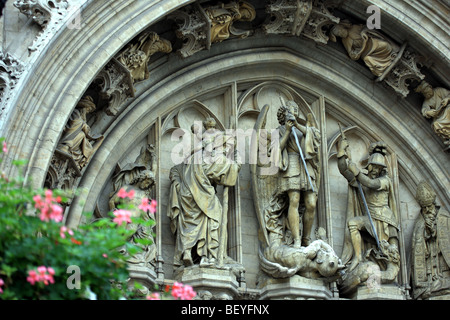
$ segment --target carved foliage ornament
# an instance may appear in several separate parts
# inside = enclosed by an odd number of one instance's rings
[[[64,23],[65,19],[71,15],[69,14],[79,14],[77,4],[82,0],[72,0],[69,4],[69,0],[15,0],[14,5],[18,10],[41,26],[42,30],[34,41],[32,45],[28,48],[30,52],[36,51],[43,47],[51,38],[54,34]]]
[[[296,36],[301,35],[313,40],[318,43],[326,44],[328,41],[328,37],[325,33],[324,28],[329,25],[339,23],[340,19],[334,16],[329,10],[324,2],[320,0],[308,0],[304,1],[284,0],[274,0],[266,7],[266,11],[269,15],[268,21],[263,27],[266,34],[290,34]]]
[[[23,64],[18,60],[8,53],[4,53],[0,51],[0,104],[1,106],[0,113],[0,117],[6,102],[9,98],[11,91],[16,85],[20,77],[24,70]]]
[[[67,0],[16,0],[13,5],[20,10],[20,12],[24,14],[40,25],[43,28],[45,28],[53,17],[55,15],[62,15],[66,12],[69,5]]]

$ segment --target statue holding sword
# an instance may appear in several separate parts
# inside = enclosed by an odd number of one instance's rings
[[[367,167],[367,174],[362,172],[351,159],[349,151],[349,144],[341,128],[341,138],[337,146],[338,167],[340,172],[349,182],[349,197],[346,222],[347,228],[344,240],[344,246],[342,257],[343,262],[349,265],[348,272],[352,271],[361,263],[367,260],[371,253],[375,260],[388,260],[384,247],[389,245],[398,252],[398,216],[393,191],[392,182],[388,174],[385,156],[387,152],[387,148],[384,142],[380,141],[371,144],[369,148],[369,157]],[[370,250],[371,243],[376,247]]]
[[[294,247],[308,246],[310,243],[310,235],[315,216],[315,209],[316,209],[319,172],[320,167],[319,162],[320,132],[313,124],[313,119],[312,114],[307,114],[307,119],[305,124],[298,123],[298,105],[293,101],[283,102],[283,104],[278,110],[277,117],[280,124],[278,128],[280,136],[279,146],[280,156],[280,169],[278,179],[278,193],[287,195],[289,202],[287,220],[294,242]],[[301,197],[303,200],[305,210],[302,221],[303,227],[300,239],[300,217],[299,210]]]

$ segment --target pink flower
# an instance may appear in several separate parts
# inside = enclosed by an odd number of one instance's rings
[[[160,295],[159,293],[151,293],[151,294],[146,296],[146,300],[161,300]]]
[[[29,270],[28,273],[27,281],[32,285],[33,285],[37,282],[39,282],[39,276],[36,272],[35,270]]]
[[[151,200],[150,208],[150,212],[154,214],[155,212],[156,214],[157,201],[155,200]]]
[[[4,284],[3,278],[2,280],[0,277],[0,294],[4,293],[3,292],[3,289],[1,288]]]
[[[120,209],[115,211],[113,213],[115,217],[113,220],[113,222],[117,223],[119,226],[122,225],[123,222],[129,223],[133,222],[131,220],[131,212],[127,210]]]
[[[105,253],[104,253],[101,255],[105,258],[108,258],[108,255]]]
[[[51,220],[57,222],[61,222],[63,219],[63,209],[57,202],[61,201],[61,197],[54,198],[52,190],[45,190],[45,199],[42,199],[41,195],[34,195],[33,199],[35,203],[35,208],[39,210],[40,214],[39,216],[41,220],[47,222]]]
[[[40,266],[39,266],[36,273],[36,270],[29,270],[28,273],[27,281],[32,285],[33,285],[38,282],[41,282],[45,284],[45,285],[49,285],[49,283],[53,284],[54,283],[54,279],[53,277],[55,273],[54,269],[50,267]]]
[[[117,194],[118,197],[124,199],[128,197],[128,198],[133,199],[135,194],[135,191],[133,189],[128,192],[125,189],[121,188]]]
[[[74,234],[74,232],[70,229],[65,226],[61,226],[60,229],[60,234],[61,238],[65,238],[66,236],[66,231],[69,235],[73,236]]]
[[[51,207],[50,219],[55,221],[56,222],[61,222],[63,219],[63,210],[61,206],[57,204],[52,204]]]
[[[182,284],[182,283],[177,282],[176,281],[172,287],[172,293],[171,293],[174,298],[182,300],[192,300],[196,295],[196,293],[191,286]]]
[[[147,198],[143,198],[141,203],[142,204],[137,207],[145,212],[149,211],[150,212],[153,214],[156,212],[157,201],[155,200],[151,200],[151,202],[149,205],[149,199]]]
[[[6,155],[8,152],[8,150],[7,145],[5,141],[3,141],[3,151]]]

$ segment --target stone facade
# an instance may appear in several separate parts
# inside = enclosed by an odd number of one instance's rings
[[[421,205],[415,197],[420,180],[427,180],[436,194],[436,203],[448,212],[450,205],[448,134],[448,96],[438,101],[439,115],[430,119],[422,114],[424,97],[416,90],[424,80],[435,88],[450,88],[449,69],[449,25],[445,14],[450,9],[441,1],[418,1],[408,4],[403,1],[248,1],[241,8],[230,1],[224,8],[210,1],[184,1],[178,0],[146,1],[68,0],[58,2],[59,7],[49,7],[48,1],[34,1],[39,10],[29,11],[27,1],[8,1],[1,21],[2,27],[0,136],[5,136],[11,147],[9,156],[28,160],[26,175],[36,187],[62,188],[82,191],[66,208],[65,223],[73,227],[83,223],[83,212],[95,212],[98,217],[106,215],[116,167],[135,162],[144,146],[154,145],[154,184],[150,193],[158,201],[157,222],[155,227],[156,255],[151,267],[132,266],[132,277],[146,285],[170,283],[177,280],[194,285],[205,299],[380,299],[401,300],[421,298],[413,292],[411,258],[416,224],[421,218]],[[338,279],[326,280],[295,275],[278,279],[262,272],[260,251],[263,240],[252,171],[251,134],[265,105],[269,106],[266,128],[274,129],[278,126],[277,113],[282,101],[295,101],[299,107],[299,118],[305,120],[310,113],[320,133],[320,176],[312,239],[326,242],[340,258],[345,250],[349,189],[347,181],[338,169],[337,146],[341,138],[340,124],[351,146],[351,159],[361,171],[367,166],[371,142],[384,141],[387,146],[385,157],[392,186],[398,229],[399,270],[394,280],[371,288],[364,280],[355,288],[348,286],[343,289]],[[219,130],[240,132],[242,165],[236,183],[227,189],[227,256],[234,261],[225,268],[213,268],[199,265],[179,270],[174,264],[176,241],[168,214],[171,188],[170,170],[184,158],[180,132],[191,135],[191,124],[213,117]],[[375,75],[362,58],[353,60],[341,35],[331,42],[332,29],[341,24],[364,26],[369,15],[366,10],[371,3],[382,11],[381,30],[366,30],[357,36],[376,38],[375,31],[394,45],[392,61],[382,75]],[[87,139],[94,150],[80,165],[75,158],[61,151],[58,145],[80,102],[89,95],[95,107],[81,119],[90,129]],[[433,299],[450,297],[444,284],[442,290],[425,298]],[[0,165],[3,172],[14,174],[10,157]],[[440,116],[444,127],[436,134],[434,123]],[[225,188],[219,185],[216,196],[223,202]],[[31,12],[45,12],[45,22]],[[449,266],[441,272],[450,279]]]

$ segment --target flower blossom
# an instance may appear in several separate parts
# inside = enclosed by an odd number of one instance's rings
[[[117,194],[118,197],[124,199],[128,197],[128,198],[133,199],[135,194],[135,190],[133,190],[133,189],[128,192],[124,189],[122,187]]]
[[[147,198],[143,198],[141,203],[138,208],[144,211],[145,212],[149,211],[150,212],[153,214],[156,212],[157,202],[156,200],[151,200],[150,205],[149,203],[149,199]]]
[[[61,238],[65,238],[66,236],[66,231],[69,235],[73,236],[74,234],[74,232],[70,229],[65,226],[61,226],[60,229],[60,234]]]
[[[172,291],[171,293],[174,298],[182,300],[192,300],[196,295],[196,293],[191,286],[182,284],[183,283],[175,282],[173,286],[172,287]]]
[[[146,300],[161,300],[160,295],[159,293],[155,292],[156,293],[152,293],[146,296]]]
[[[8,150],[7,145],[5,141],[3,141],[3,153],[7,154],[8,152]]]
[[[27,281],[32,285],[36,283],[41,282],[45,284],[45,285],[49,285],[49,283],[53,284],[54,283],[54,279],[53,277],[55,273],[54,269],[50,267],[41,266],[34,270],[29,270],[28,273]]]
[[[113,222],[117,223],[119,226],[122,225],[123,222],[129,223],[133,222],[131,220],[131,212],[127,210],[120,209],[115,211],[113,213],[115,217],[113,220]]]
[[[33,199],[35,203],[35,208],[40,211],[40,219],[47,222],[51,220],[57,222],[61,222],[63,219],[63,208],[59,204],[61,201],[61,197],[54,198],[52,190],[46,190],[44,199],[39,195],[34,195]]]
[[[2,280],[0,277],[0,294],[4,293],[3,292],[3,289],[1,288],[4,284],[3,278]]]

